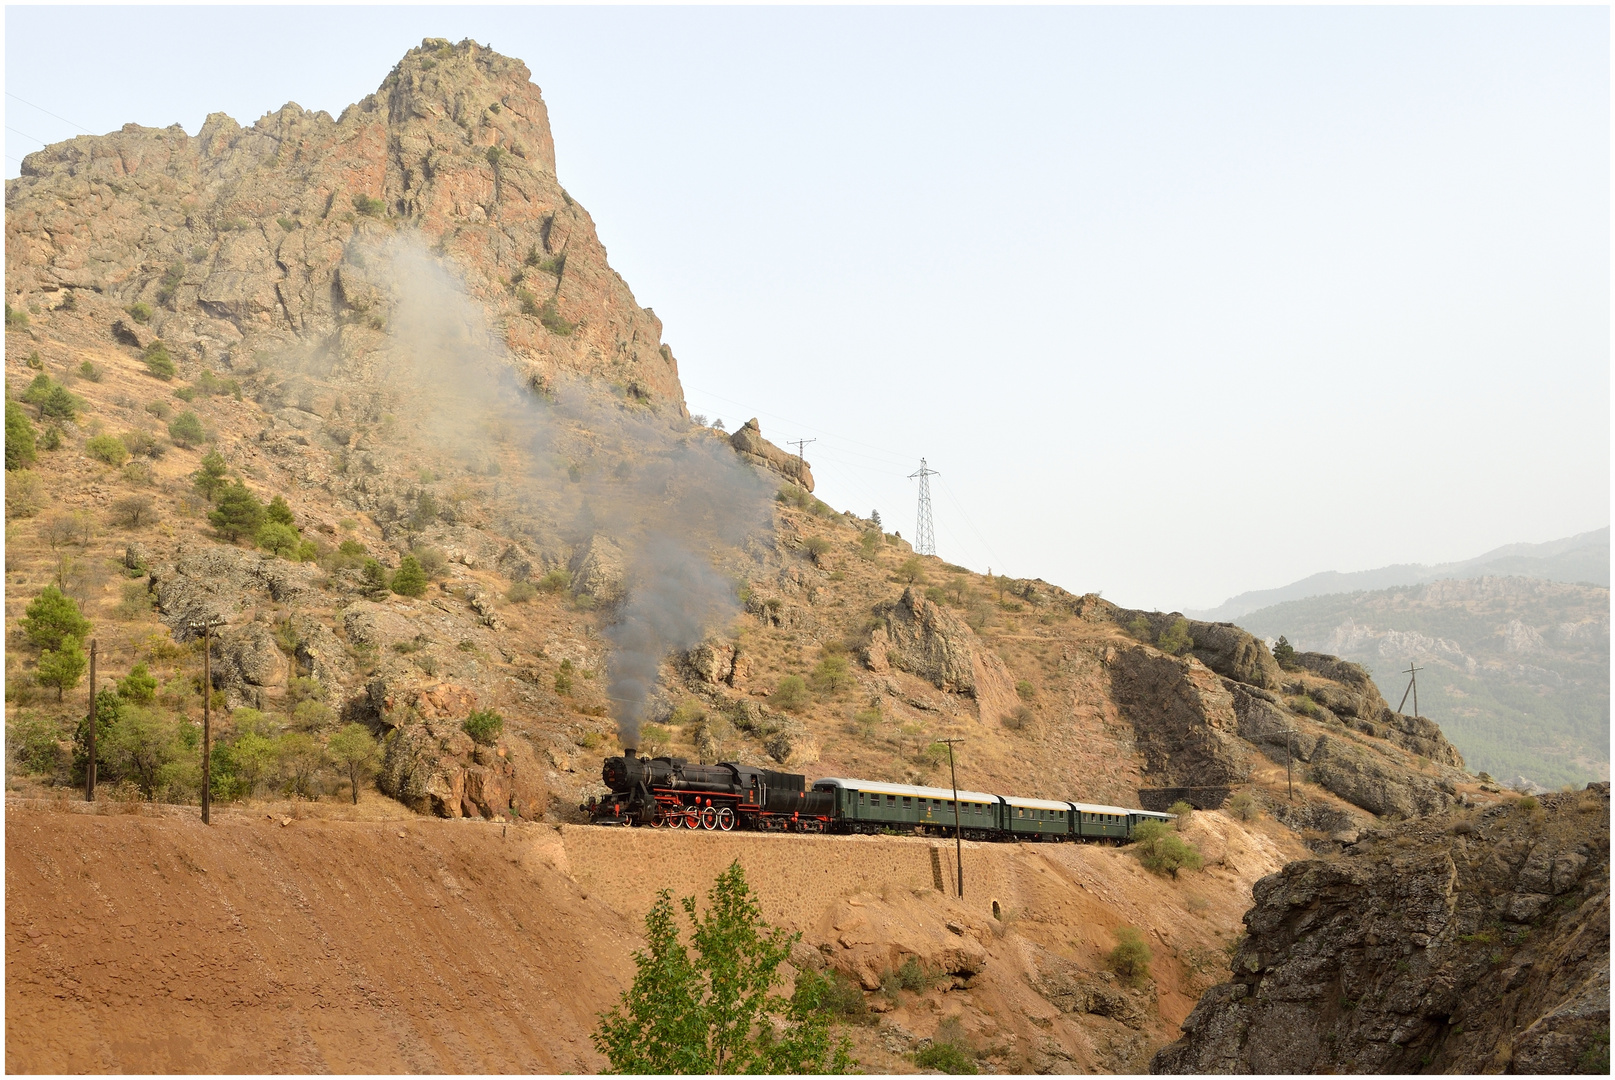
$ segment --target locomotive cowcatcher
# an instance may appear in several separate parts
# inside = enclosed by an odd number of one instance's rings
[[[611,794],[591,800],[582,807],[596,824],[626,825],[730,831],[736,828],[767,831],[824,832],[829,827],[834,806],[834,794],[807,789],[805,776],[725,762],[714,765],[693,764],[678,757],[640,758],[631,747],[620,756],[605,759],[601,777]]]

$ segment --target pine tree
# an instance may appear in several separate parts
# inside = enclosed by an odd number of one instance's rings
[[[719,876],[708,896],[707,910],[699,915],[693,896],[680,901],[692,926],[693,958],[681,941],[670,893],[663,889],[646,920],[647,950],[633,954],[639,971],[618,1005],[604,1015],[592,1039],[615,1073],[802,1074],[852,1071],[849,1041],[833,1042],[828,1010],[823,1007],[828,981],[800,976],[792,999],[771,991],[780,983],[779,967],[801,936],[766,924],[737,860]]]
[[[66,689],[75,686],[83,676],[88,665],[88,658],[82,649],[78,637],[67,635],[61,639],[59,646],[54,650],[47,650],[42,653],[38,664],[37,679],[42,685],[55,686],[58,691],[58,702],[62,701]]]
[[[150,675],[146,662],[139,662],[133,666],[128,676],[120,680],[117,687],[118,697],[136,704],[150,704],[154,699],[157,686],[157,679]]]
[[[10,471],[26,467],[36,460],[36,439],[34,427],[25,410],[17,403],[8,399],[5,404],[5,470]]]
[[[192,475],[194,489],[200,494],[211,501],[216,500],[222,492],[230,486],[226,477],[228,466],[225,460],[217,450],[211,450],[202,458],[200,469]]]
[[[81,615],[76,601],[64,594],[56,585],[48,585],[26,609],[21,624],[29,641],[46,649],[57,649],[65,637],[71,636],[82,640],[91,631],[91,623]]]
[[[272,498],[265,511],[267,519],[271,522],[287,526],[295,527],[295,518],[286,501],[282,495],[277,494]]]
[[[233,541],[244,535],[254,535],[264,522],[265,508],[258,498],[238,479],[220,494],[215,509],[209,513],[209,521],[223,535]]]
[[[393,576],[390,587],[394,593],[412,597],[419,597],[423,595],[428,585],[428,578],[417,559],[412,555],[405,555],[401,561],[399,569]]]

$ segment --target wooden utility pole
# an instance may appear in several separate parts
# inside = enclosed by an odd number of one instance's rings
[[[204,715],[202,751],[201,816],[203,824],[210,824],[210,701],[212,692],[210,669],[210,634],[212,629],[224,623],[216,616],[202,621],[189,623],[192,632],[201,631],[204,642],[204,670],[203,693]]]
[[[1397,711],[1401,712],[1402,708],[1406,703],[1410,692],[1411,693],[1414,705],[1413,717],[1418,718],[1419,713],[1416,684],[1416,673],[1419,669],[1410,659],[1410,668],[1403,673],[1410,675],[1409,687],[1405,690],[1403,698],[1399,704]]]
[[[1294,730],[1287,728],[1287,743],[1286,772],[1289,801],[1294,802],[1292,767]]]
[[[93,802],[95,798],[96,776],[96,736],[97,720],[96,701],[97,683],[96,678],[97,656],[97,641],[91,638],[89,654],[89,697],[87,746],[88,750],[88,761],[86,769],[86,783],[85,796],[87,802]]]
[[[964,740],[951,738],[938,741],[946,743],[949,751],[950,772],[956,823],[956,857],[958,898],[963,899],[962,846],[962,831],[953,748],[954,744]]]

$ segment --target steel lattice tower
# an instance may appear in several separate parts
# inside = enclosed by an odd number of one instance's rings
[[[919,479],[919,493],[915,550],[918,555],[935,555],[935,546],[929,478],[933,475],[941,475],[935,470],[930,470],[927,466],[926,459],[922,457],[920,470],[908,477]]]

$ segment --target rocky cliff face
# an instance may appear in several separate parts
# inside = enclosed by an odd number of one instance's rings
[[[373,94],[333,118],[289,104],[246,128],[223,114],[212,114],[194,139],[178,127],[152,129],[131,125],[108,136],[76,138],[27,156],[18,179],[7,182],[7,292],[13,306],[76,310],[74,330],[84,340],[164,341],[188,376],[208,366],[246,369],[260,352],[302,354],[320,371],[360,372],[383,339],[385,286],[367,265],[366,244],[402,228],[416,231],[464,272],[469,292],[488,309],[509,353],[541,380],[572,372],[616,384],[628,395],[683,414],[676,364],[654,313],[638,306],[623,280],[610,268],[591,219],[560,185],[546,107],[524,64],[476,45],[430,39],[404,57]],[[153,313],[144,324],[125,310],[139,302]]]
[[[1609,1018],[1609,786],[1605,782],[1581,792],[1550,795],[1373,831],[1332,859],[1299,861],[1257,883],[1243,938],[1233,958],[1234,979],[1208,991],[1183,1025],[1183,1038],[1155,1055],[1151,1068],[1156,1073],[1288,1072],[1607,1073]]]

